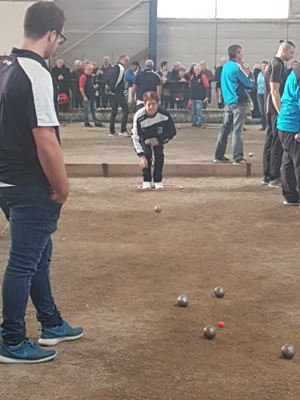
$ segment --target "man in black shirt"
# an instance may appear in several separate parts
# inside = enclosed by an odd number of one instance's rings
[[[129,112],[129,107],[125,95],[125,71],[129,63],[129,57],[126,55],[121,55],[118,62],[111,70],[109,74],[108,83],[106,87],[106,91],[110,96],[110,100],[112,108],[110,120],[110,129],[109,136],[113,136],[117,134],[115,130],[115,121],[118,111],[118,107],[120,106],[122,110],[121,130],[119,135],[124,136],[131,136],[126,130]]]
[[[263,170],[264,176],[261,184],[267,185],[270,187],[281,187],[280,171],[283,151],[278,135],[277,126],[276,128],[277,119],[281,106],[281,97],[283,93],[285,82],[287,77],[284,62],[293,58],[295,51],[295,45],[289,41],[282,41],[276,56],[270,62],[265,71],[265,91],[264,95],[267,124],[267,129],[263,157]]]
[[[145,69],[141,73],[137,75],[134,83],[132,89],[132,104],[135,105],[135,93],[137,93],[137,101],[136,99],[137,106],[137,110],[144,107],[143,95],[147,92],[153,92],[157,94],[159,101],[161,100],[161,80],[158,74],[153,70],[154,64],[152,60],[147,60],[145,64]]]
[[[0,350],[0,363],[39,363],[53,359],[56,355],[56,350],[45,350],[26,337],[25,322],[25,314],[29,295],[37,311],[37,318],[42,327],[39,345],[52,346],[62,341],[77,339],[83,335],[83,328],[73,328],[62,318],[54,302],[50,286],[49,269],[52,251],[51,234],[56,230],[61,208],[68,198],[69,186],[59,141],[58,123],[56,111],[57,97],[45,59],[49,58],[55,51],[58,45],[66,40],[62,33],[65,19],[63,11],[51,1],[42,1],[33,4],[26,12],[24,27],[24,40],[21,49],[13,49],[11,55],[0,61],[0,206],[10,224],[11,247],[2,289],[3,310],[2,339]]]

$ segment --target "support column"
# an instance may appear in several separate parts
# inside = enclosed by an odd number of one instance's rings
[[[157,58],[157,16],[158,0],[150,0],[149,21],[149,57],[154,63],[154,67],[156,70]]]

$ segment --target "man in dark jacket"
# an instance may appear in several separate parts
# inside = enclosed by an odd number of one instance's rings
[[[225,57],[221,57],[220,61],[220,65],[216,68],[215,74],[216,86],[217,99],[218,103],[218,107],[219,109],[223,109],[224,108],[224,104],[222,95],[221,84],[221,77],[222,71],[224,64],[229,60]]]
[[[82,107],[82,98],[79,89],[79,79],[83,72],[82,69],[82,62],[79,60],[75,60],[74,64],[74,68],[71,74],[72,83],[71,86],[73,97],[75,100],[75,107],[77,110],[79,106]]]
[[[129,64],[129,57],[126,55],[121,55],[118,62],[112,69],[110,72],[106,89],[110,96],[110,101],[112,106],[112,110],[110,120],[110,129],[109,136],[113,136],[116,135],[115,126],[115,119],[117,115],[119,105],[121,107],[122,111],[121,131],[118,135],[125,136],[131,136],[126,130],[129,111],[128,103],[127,102],[124,91],[125,91],[125,71]]]
[[[191,78],[189,86],[190,90],[190,98],[192,102],[192,127],[200,127],[205,128],[205,125],[203,125],[203,119],[202,114],[203,104],[207,104],[210,100],[211,96],[211,91],[209,86],[209,82],[207,77],[203,71],[203,65],[201,70],[201,65],[194,65],[194,73]]]
[[[97,70],[95,78],[95,82],[99,85],[99,90],[101,98],[101,104],[102,108],[106,109],[108,106],[109,102],[109,98],[105,91],[105,87],[108,82],[109,74],[113,67],[110,63],[110,59],[109,56],[104,56],[103,59],[103,63],[101,67]]]
[[[150,59],[145,62],[145,68],[136,78],[132,88],[132,103],[133,105],[137,104],[137,110],[144,107],[143,95],[147,92],[155,92],[157,95],[160,102],[161,100],[161,80],[158,74],[154,70],[154,62]],[[136,98],[135,100],[135,94],[137,94]]]
[[[63,93],[68,95],[67,96],[69,97],[69,92],[71,77],[70,69],[68,68],[64,65],[64,61],[60,58],[56,60],[56,66],[52,68],[52,69],[51,73],[54,84],[58,87],[59,94]]]
[[[80,76],[79,81],[79,89],[83,99],[84,109],[83,114],[83,118],[85,127],[93,127],[89,122],[88,117],[89,109],[91,112],[94,123],[96,127],[104,127],[104,125],[98,121],[96,116],[95,103],[95,89],[92,76],[93,72],[93,67],[91,64],[87,64],[85,67],[84,73]]]

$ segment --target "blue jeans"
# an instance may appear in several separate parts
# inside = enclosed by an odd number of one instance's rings
[[[261,116],[261,124],[263,129],[266,130],[267,126],[266,115],[265,116],[264,103],[264,95],[262,94],[257,94],[257,100],[259,109]]]
[[[83,113],[83,118],[84,124],[88,124],[89,122],[89,117],[88,119],[89,111],[91,112],[93,121],[95,124],[99,122],[96,116],[96,114],[95,101],[93,100],[83,101],[84,108]]]
[[[222,124],[217,140],[215,154],[215,158],[221,160],[224,156],[226,151],[228,136],[232,130],[232,141],[233,161],[238,161],[243,158],[243,130],[247,109],[248,103],[241,103],[237,104],[225,105],[224,109],[223,120]]]
[[[203,121],[202,108],[203,110],[203,104],[202,100],[192,100],[192,123],[194,124],[198,124],[202,125]]]
[[[60,314],[55,305],[51,291],[49,269],[52,252],[52,245],[51,234],[56,231],[62,205],[50,200],[50,187],[33,186],[0,187],[0,206],[10,224],[10,234],[11,244],[8,262],[5,273],[2,288],[3,311],[2,338],[4,343],[8,345],[17,345],[26,337],[25,322],[25,314],[29,295],[37,311],[37,318],[43,327],[52,327],[60,325],[62,320]]]

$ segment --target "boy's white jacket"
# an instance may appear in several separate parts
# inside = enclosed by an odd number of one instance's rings
[[[176,130],[174,122],[169,112],[161,107],[158,108],[156,115],[152,118],[147,115],[145,108],[140,109],[135,115],[134,117],[132,133],[132,139],[135,150],[138,156],[144,155],[143,146],[145,146],[145,140],[152,138],[157,138],[161,146],[166,143],[173,138],[176,134]]]

